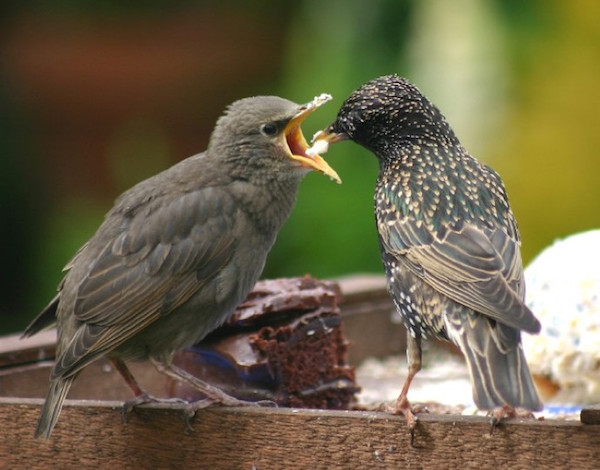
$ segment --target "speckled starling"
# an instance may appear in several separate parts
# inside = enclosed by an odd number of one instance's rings
[[[302,106],[278,97],[253,97],[234,102],[218,121],[205,152],[187,159],[161,173],[138,184],[120,196],[93,237],[83,246],[66,266],[67,273],[60,284],[59,293],[25,331],[26,337],[55,322],[58,330],[57,359],[50,378],[51,382],[35,435],[48,439],[58,418],[65,398],[74,380],[82,369],[102,356],[108,356],[135,393],[138,403],[151,399],[136,383],[123,361],[149,359],[161,372],[189,382],[214,402],[240,404],[218,389],[196,379],[171,363],[174,352],[197,342],[225,321],[252,288],[262,272],[266,258],[280,228],[291,212],[301,180],[309,170],[317,170],[340,182],[338,176],[320,156],[306,156],[307,144],[300,129],[301,121],[330,97],[323,95]]]
[[[475,404],[481,409],[510,411],[517,406],[536,411],[542,408],[521,348],[521,331],[536,333],[540,331],[540,323],[524,304],[525,290],[518,229],[502,180],[496,172],[470,155],[461,144],[441,112],[414,86],[404,79],[393,75],[374,79],[356,90],[343,104],[333,124],[315,136],[316,141],[331,143],[349,138],[374,153],[380,166],[374,198],[377,230],[390,293],[408,331],[408,351],[409,374],[396,405],[396,411],[404,413],[412,427],[415,419],[406,397],[410,384],[421,365],[421,339],[430,336],[454,342],[463,353],[469,368]],[[325,150],[326,145],[315,146]]]

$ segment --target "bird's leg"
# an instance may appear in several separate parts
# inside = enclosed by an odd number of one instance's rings
[[[155,402],[181,403],[186,401],[179,399],[159,399],[149,394],[141,388],[125,363],[120,359],[114,357],[110,359],[114,367],[120,374],[131,389],[134,394],[134,398],[125,402],[122,411],[122,416],[123,422],[126,422],[127,416],[136,406],[146,403]]]
[[[187,411],[188,418],[194,417],[196,411],[216,403],[222,404],[226,406],[277,406],[276,403],[268,400],[253,402],[241,400],[229,395],[217,387],[210,384],[194,376],[188,372],[172,364],[167,364],[152,358],[150,360],[157,370],[162,373],[177,380],[186,382],[194,388],[204,394],[207,398],[188,404]]]
[[[228,406],[238,406],[248,404],[245,402],[229,395],[218,388],[194,376],[188,372],[172,364],[165,364],[164,362],[151,358],[150,360],[159,372],[180,381],[184,381],[190,385],[195,389],[203,393],[206,397],[214,402],[221,403]]]
[[[113,357],[109,359],[113,365],[123,378],[134,394],[135,397],[143,396],[147,394],[138,384],[134,377],[124,362],[120,359]]]
[[[417,419],[407,398],[408,391],[412,381],[421,368],[422,361],[421,337],[417,336],[413,337],[407,329],[407,349],[408,375],[401,392],[396,402],[395,410],[395,414],[404,414],[408,427],[411,433],[411,445],[414,439],[414,430],[417,423]]]

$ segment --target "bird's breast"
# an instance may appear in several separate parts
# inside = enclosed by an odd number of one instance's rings
[[[434,337],[441,339],[447,339],[444,316],[448,306],[448,299],[436,291],[409,270],[404,264],[402,256],[396,256],[382,251],[382,258],[384,262],[389,291],[397,311],[405,327],[410,331],[411,335],[425,338]]]

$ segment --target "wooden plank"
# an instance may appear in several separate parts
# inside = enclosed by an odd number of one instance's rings
[[[596,425],[600,424],[600,405],[590,405],[583,409],[582,409],[580,417],[583,424],[592,424]]]
[[[126,424],[121,423],[120,402],[112,401],[129,399],[131,394],[119,376],[105,360],[100,360],[84,370],[74,385],[70,398],[89,399],[85,401],[68,400],[50,441],[34,441],[32,437],[42,400],[22,397],[41,397],[45,394],[54,347],[55,331],[50,331],[22,341],[17,335],[0,339],[0,468],[70,468],[119,466],[125,468],[330,468],[401,468],[405,467],[488,468],[509,465],[513,468],[596,468],[600,457],[600,427],[582,423],[598,423],[598,409],[582,411],[582,422],[516,420],[503,424],[490,436],[489,421],[484,418],[440,415],[422,415],[416,435],[416,448],[412,448],[403,418],[381,413],[362,411],[339,412],[318,410],[213,408],[199,412],[193,424],[195,431],[187,434],[181,406],[153,405],[135,411]],[[339,280],[345,297],[341,304],[346,333],[351,342],[351,361],[356,364],[366,357],[399,353],[405,349],[405,329],[390,321],[393,305],[385,289],[383,276],[354,276]],[[133,363],[134,374],[151,393],[164,397],[165,380],[147,363]]]
[[[0,338],[0,368],[11,366],[18,364],[33,362],[48,359],[53,359],[55,350],[56,338],[56,330],[43,331],[29,338],[21,338],[21,334],[8,335]]]
[[[132,398],[132,392],[120,375],[106,358],[101,358],[84,369],[74,383],[69,393],[69,398],[73,399],[102,400],[126,400]],[[0,396],[9,397],[32,398],[44,398],[48,389],[51,369],[54,365],[54,361],[44,361],[10,368],[0,369]],[[130,363],[130,369],[138,382],[148,393],[158,396],[164,396],[168,393],[166,376],[157,372],[155,368],[148,361]]]
[[[489,468],[498,467],[516,469],[547,468],[596,468],[600,458],[600,426],[563,421],[514,420],[500,425],[490,437],[489,419],[474,417],[420,415],[414,447],[410,446],[409,435],[403,418],[377,412],[343,412],[335,411],[255,408],[213,408],[200,411],[193,422],[194,432],[186,432],[181,405],[154,405],[142,407],[131,414],[126,424],[121,423],[120,402],[68,402],[49,442],[34,441],[32,434],[42,401],[31,399],[0,399],[0,425],[3,437],[0,447],[0,468],[126,468],[243,468],[247,469],[332,468],[356,469],[371,468]]]

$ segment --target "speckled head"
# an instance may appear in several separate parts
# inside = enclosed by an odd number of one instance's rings
[[[351,94],[342,105],[335,120],[321,135],[317,135],[316,139],[325,137],[330,143],[346,139],[350,139],[374,152],[379,156],[388,148],[402,143],[416,142],[422,144],[424,140],[436,142],[445,142],[457,140],[441,112],[416,87],[406,80],[396,75],[387,75],[372,80],[363,85]]]

